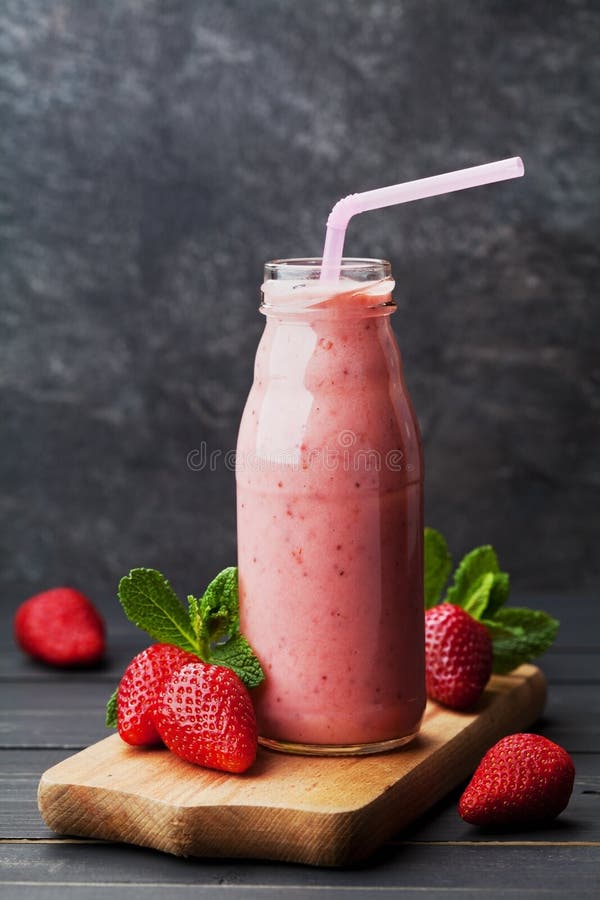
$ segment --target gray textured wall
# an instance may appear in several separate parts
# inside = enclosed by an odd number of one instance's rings
[[[204,440],[211,451],[232,449],[263,321],[256,310],[262,263],[269,257],[320,253],[327,211],[338,197],[351,192],[522,153],[527,167],[526,179],[363,216],[348,231],[347,254],[390,257],[397,280],[396,328],[424,435],[427,471],[427,520],[447,533],[457,553],[480,541],[494,542],[518,589],[594,585],[599,571],[600,441],[598,329],[598,143],[600,3],[589,0],[220,0],[3,0],[0,11],[0,290],[2,471],[0,573],[3,596],[12,602],[53,583],[74,582],[108,605],[119,577],[135,565],[159,566],[182,590],[197,588],[235,556],[234,477],[221,460],[214,471],[190,471],[186,456]]]

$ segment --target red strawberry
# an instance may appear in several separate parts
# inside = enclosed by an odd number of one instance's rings
[[[134,657],[127,667],[119,684],[117,696],[117,712],[118,730],[122,739],[131,745],[150,745],[160,743],[160,737],[154,725],[154,708],[158,698],[160,688],[166,679],[185,664],[198,660],[198,656],[177,647],[167,644],[154,644]]]
[[[156,708],[155,720],[157,731],[168,748],[182,758],[195,764],[228,772],[244,772],[255,760],[257,749],[257,725],[252,701],[248,690],[235,673],[229,668],[197,662],[184,665],[164,683]]]
[[[428,697],[454,709],[465,709],[476,703],[483,691],[491,674],[493,653],[491,639],[486,628],[460,607],[444,602],[428,610],[425,615],[426,663],[426,685]]]
[[[459,815],[470,824],[489,826],[526,825],[554,819],[567,805],[572,792],[575,773],[574,765],[568,753],[558,745],[540,735],[519,733],[503,738],[485,754],[459,802]]]
[[[89,599],[79,591],[68,587],[58,587],[35,595],[22,603],[17,610],[14,620],[14,632],[16,640],[23,650],[33,657],[51,665],[62,667],[89,665],[98,662],[103,656],[105,649],[105,632],[103,620]]]

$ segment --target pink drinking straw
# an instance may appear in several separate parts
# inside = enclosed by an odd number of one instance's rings
[[[351,217],[363,212],[496,182],[523,176],[524,166],[520,156],[507,159],[422,179],[346,196],[335,204],[328,218],[325,243],[323,253],[321,275],[321,280],[335,280],[339,278],[346,228]]]

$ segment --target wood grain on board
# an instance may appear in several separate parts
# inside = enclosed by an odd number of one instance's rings
[[[255,765],[244,775],[225,774],[190,765],[163,748],[145,750],[127,745],[115,734],[48,769],[41,778],[38,793],[39,809],[48,827],[60,833],[131,843],[183,856],[262,858],[332,866],[346,865],[363,859],[396,832],[413,821],[471,773],[485,751],[503,735],[529,727],[544,710],[547,683],[538,668],[526,664],[507,676],[494,676],[475,711],[460,714],[429,702],[419,738],[402,750],[366,757],[334,758],[294,756],[260,749]]]

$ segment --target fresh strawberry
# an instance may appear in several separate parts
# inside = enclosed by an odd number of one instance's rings
[[[155,721],[157,731],[168,748],[183,759],[202,766],[235,773],[244,772],[255,760],[257,749],[257,726],[252,700],[246,687],[231,669],[198,661],[183,666],[164,683],[156,708]]]
[[[428,697],[454,709],[465,709],[476,703],[485,688],[492,670],[492,641],[486,628],[461,608],[446,601],[427,610],[425,617],[426,663],[426,685]]]
[[[170,644],[154,644],[135,656],[126,669],[119,684],[117,695],[117,722],[119,734],[123,740],[132,745],[150,745],[160,743],[161,739],[154,725],[154,710],[162,685],[166,679],[186,663],[198,661],[198,657],[191,653]]]
[[[530,825],[555,818],[567,805],[573,789],[575,770],[571,757],[562,747],[539,735],[520,733],[503,738],[485,754],[459,802],[459,813],[463,819],[472,824],[487,826]]]
[[[14,632],[16,640],[22,649],[31,656],[48,664],[59,667],[68,667],[90,665],[99,661],[105,652],[105,630],[102,618],[89,599],[79,591],[68,587],[59,587],[34,595],[22,603],[17,610],[14,619]]]

